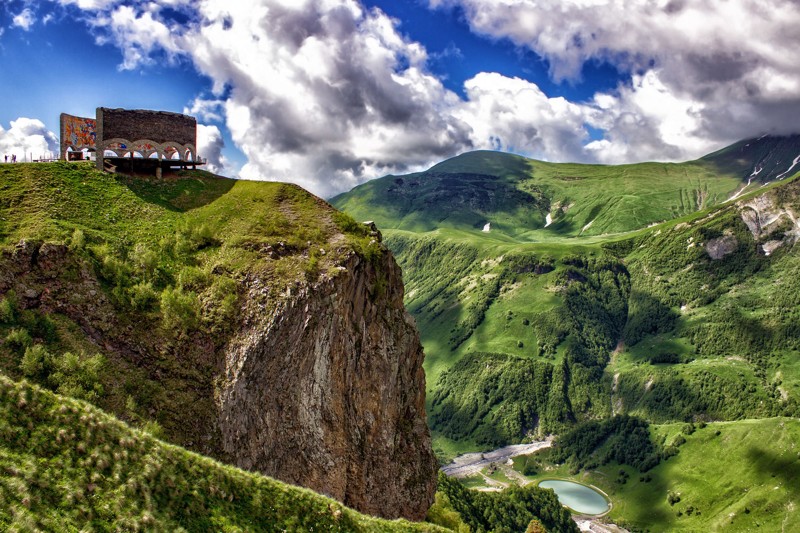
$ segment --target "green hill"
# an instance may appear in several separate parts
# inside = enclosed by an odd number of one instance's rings
[[[185,172],[166,180],[101,173],[89,164],[57,163],[0,166],[0,251],[7,267],[0,277],[0,339],[21,335],[22,340],[0,344],[0,369],[15,378],[29,377],[46,386],[85,398],[137,425],[155,421],[171,442],[184,445],[192,442],[196,451],[221,456],[220,443],[206,439],[215,410],[212,377],[220,371],[212,356],[229,339],[244,302],[242,281],[255,274],[270,280],[264,296],[277,295],[298,280],[314,280],[335,271],[347,252],[381,253],[363,226],[335,212],[324,202],[293,185],[229,180],[204,172]],[[34,344],[54,355],[69,353],[86,362],[99,353],[103,361],[83,388],[99,387],[95,395],[91,390],[80,391],[55,367],[21,370],[22,355]],[[21,281],[24,291],[13,290]]]
[[[360,514],[327,497],[262,476],[237,469],[161,441],[144,432],[134,429],[86,403],[57,395],[24,382],[17,384],[0,374],[0,500],[0,529],[7,531],[263,531],[445,531],[435,525],[377,519]]]
[[[367,514],[423,519],[436,491],[436,465],[424,416],[423,357],[416,331],[402,304],[402,281],[396,263],[374,232],[297,186],[277,183],[236,181],[201,172],[184,172],[160,178],[103,174],[87,163],[29,164],[0,166],[0,372],[16,380],[26,379],[54,392],[83,399],[164,440],[221,461],[320,491]]]
[[[438,164],[424,172],[400,176],[388,176],[368,182],[332,199],[332,204],[360,220],[373,220],[383,229],[397,229],[418,232],[451,229],[474,232],[490,224],[490,236],[511,237],[518,242],[545,242],[564,237],[606,235],[626,232],[693,213],[722,203],[741,190],[760,167],[756,180],[759,185],[800,171],[793,161],[800,155],[800,136],[788,137],[765,137],[743,141],[698,160],[682,163],[644,163],[614,166],[543,162],[505,153],[484,151],[469,152]]]

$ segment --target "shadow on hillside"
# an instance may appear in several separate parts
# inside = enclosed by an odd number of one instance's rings
[[[117,174],[117,180],[126,186],[138,197],[145,202],[159,205],[170,211],[184,212],[210,204],[230,191],[237,182],[233,179],[220,177],[205,171],[183,171],[167,174],[161,179],[146,175],[133,175]]]
[[[800,460],[794,452],[789,457],[782,456],[773,451],[751,446],[747,452],[747,457],[757,472],[761,472],[763,476],[769,475],[769,476],[780,480],[789,487],[796,487],[800,479]]]

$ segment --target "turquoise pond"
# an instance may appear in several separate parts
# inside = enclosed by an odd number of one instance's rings
[[[573,482],[564,480],[546,480],[539,483],[539,487],[554,490],[560,502],[574,511],[578,513],[590,515],[599,515],[608,511],[610,507],[605,497],[590,487]]]

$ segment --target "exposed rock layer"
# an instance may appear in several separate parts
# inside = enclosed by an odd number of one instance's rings
[[[386,517],[423,518],[434,496],[437,469],[424,412],[425,377],[422,367],[423,353],[413,319],[404,311],[401,272],[388,250],[371,262],[352,252],[332,274],[323,274],[317,282],[298,281],[277,298],[268,288],[269,282],[251,273],[243,301],[244,317],[224,339],[199,331],[177,340],[162,336],[156,322],[121,314],[108,297],[93,268],[62,245],[25,241],[0,256],[0,297],[13,288],[24,308],[68,316],[83,332],[87,340],[111,360],[118,382],[105,385],[117,399],[129,378],[127,372],[160,384],[173,412],[150,411],[161,423],[169,440],[219,459],[327,494],[363,512]],[[103,407],[128,418],[118,401],[108,398]],[[156,409],[165,402],[154,396]]]
[[[238,466],[263,473],[325,493],[361,511],[387,517],[423,518],[432,500],[437,466],[431,451],[429,433],[425,422],[423,354],[413,319],[405,312],[400,270],[388,251],[374,264],[352,253],[336,277],[326,277],[315,285],[299,285],[268,312],[259,311],[261,282],[251,279],[247,325],[227,351],[225,377],[219,401],[224,450]]]

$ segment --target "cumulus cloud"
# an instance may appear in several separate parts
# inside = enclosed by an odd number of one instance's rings
[[[573,104],[562,98],[549,98],[534,84],[518,78],[509,78],[496,73],[482,73],[465,82],[467,98],[453,112],[464,121],[472,126],[471,139],[475,147],[535,155],[540,158],[555,160],[573,160],[581,155],[583,143],[588,136],[585,125],[591,111],[590,107]]]
[[[696,0],[645,0],[623,3],[610,0],[428,0],[432,8],[460,6],[474,32],[496,39],[508,39],[548,60],[554,80],[578,83],[586,61],[605,61],[628,73],[625,84],[580,103],[549,97],[530,81],[481,72],[465,83],[463,97],[449,90],[428,66],[432,59],[425,48],[397,31],[399,22],[354,0],[139,0],[122,4],[104,0],[55,0],[62,4],[89,11],[100,42],[114,43],[123,52],[122,68],[133,69],[162,58],[190,61],[213,82],[213,95],[192,101],[186,110],[204,121],[227,125],[233,140],[248,158],[240,177],[294,181],[323,196],[342,191],[381,174],[411,171],[466,150],[481,148],[508,150],[542,159],[616,163],[647,159],[676,160],[699,156],[728,142],[765,132],[786,133],[796,129],[800,109],[800,34],[794,31],[800,20],[795,0],[729,0],[721,3]],[[203,127],[206,156],[222,169],[220,130]],[[184,15],[179,22],[171,18],[176,9]]]
[[[291,180],[324,195],[344,190],[381,173],[407,170],[411,164],[433,161],[471,147],[469,126],[446,111],[459,100],[426,70],[427,53],[419,44],[405,40],[396,30],[395,22],[378,10],[366,11],[358,2],[310,0],[303,2],[236,2],[207,0],[200,6],[204,21],[198,31],[184,36],[196,66],[214,80],[218,91],[229,88],[224,111],[234,141],[249,159],[241,172],[242,177]]]
[[[227,161],[222,152],[224,145],[224,141],[221,133],[218,127],[214,125],[206,125],[197,123],[197,147],[198,155],[207,161],[204,167],[204,169],[217,174],[225,174]]]
[[[12,155],[16,155],[17,161],[21,162],[32,157],[36,159],[52,155],[57,156],[58,152],[58,140],[56,135],[48,130],[40,120],[22,117],[10,122],[10,128],[7,130],[0,126],[0,154],[7,156],[10,162]]]
[[[763,132],[788,133],[797,131],[800,112],[800,64],[795,59],[800,49],[800,35],[795,30],[800,22],[797,0],[729,0],[721,3],[698,0],[644,0],[636,2],[569,0],[428,0],[432,8],[460,6],[474,32],[496,39],[507,39],[519,46],[529,48],[549,62],[551,75],[556,80],[580,81],[583,66],[592,59],[607,62],[632,75],[629,82],[610,95],[596,95],[598,107],[606,115],[597,119],[595,126],[607,132],[604,140],[588,146],[600,160],[613,161],[649,157],[653,154],[674,158],[700,155],[710,146]]]

